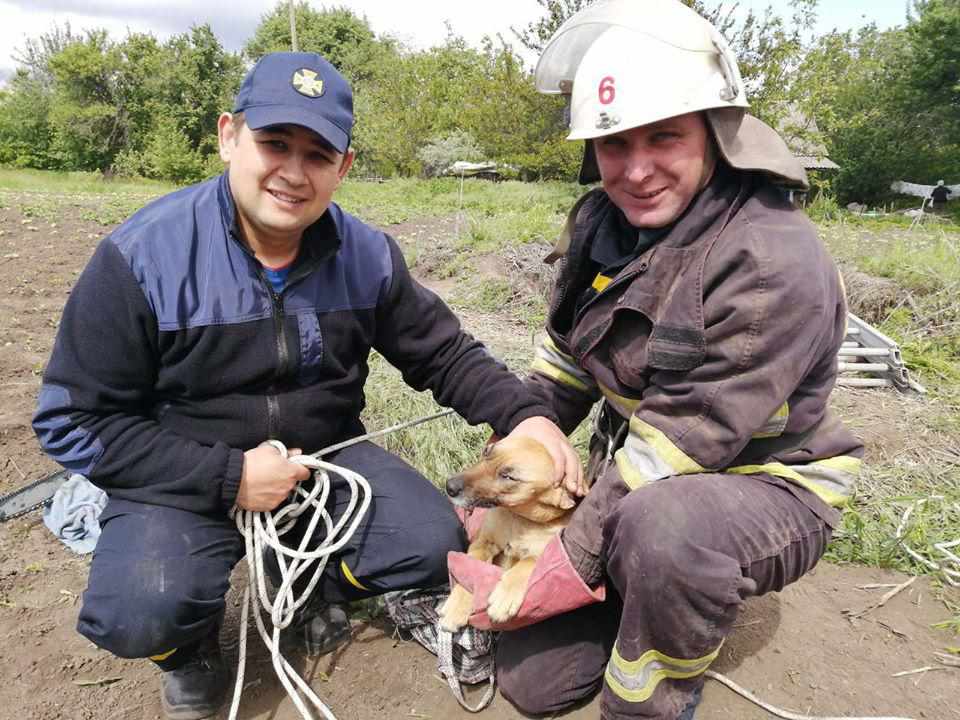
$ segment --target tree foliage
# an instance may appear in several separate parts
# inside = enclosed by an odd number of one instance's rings
[[[31,167],[128,172],[179,181],[197,180],[206,174],[216,150],[215,135],[217,116],[227,107],[238,86],[243,71],[239,57],[225,51],[206,24],[161,44],[151,34],[131,34],[121,42],[113,42],[104,30],[89,31],[81,37],[57,26],[49,33],[28,41],[19,58],[21,66],[0,100],[0,162]]]
[[[754,114],[782,131],[788,140],[821,145],[841,167],[832,182],[840,198],[871,202],[885,198],[891,179],[960,182],[960,4],[955,0],[913,0],[902,27],[881,31],[870,25],[853,32],[813,35],[818,0],[793,0],[789,18],[768,10],[740,12],[734,0],[681,0],[721,29],[736,54]],[[160,42],[151,34],[132,34],[117,42],[101,30],[76,34],[68,26],[54,26],[48,33],[27,41],[16,58],[20,66],[0,95],[0,163],[26,167],[111,170],[189,182],[217,171],[216,124],[220,111],[229,110],[245,66],[241,56],[226,51],[207,25]],[[359,174],[392,175],[432,172],[454,155],[508,163],[525,179],[576,177],[582,144],[565,141],[567,127],[563,98],[536,94],[531,69],[503,37],[487,38],[480,47],[471,47],[451,29],[443,44],[414,51],[388,35],[376,35],[365,18],[342,6],[316,10],[303,0],[295,6],[299,48],[324,54],[353,83],[356,121],[353,139]],[[566,18],[595,0],[538,0],[543,15],[522,29],[511,28],[516,41],[527,50],[540,50]],[[267,12],[242,53],[248,64],[268,52],[290,48],[289,6],[284,0]],[[801,118],[795,127],[784,119]]]
[[[956,73],[960,63],[960,4],[953,0],[932,0],[915,4],[914,11],[905,28],[882,31],[871,25],[856,32],[830,33],[818,39],[801,66],[799,82],[806,91],[806,111],[815,114],[831,157],[841,166],[833,187],[842,201],[879,202],[890,197],[889,185],[894,179],[931,184],[944,177],[950,182],[960,181],[960,113],[957,106]]]
[[[511,31],[525,48],[538,52],[542,51],[553,35],[566,19],[581,9],[593,3],[594,0],[537,0],[538,4],[544,9],[546,15],[538,20],[530,23],[524,28],[519,30],[511,27]]]

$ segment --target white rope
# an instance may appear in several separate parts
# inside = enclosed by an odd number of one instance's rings
[[[912,718],[894,717],[864,717],[842,716],[816,716],[799,714],[778,708],[765,702],[752,693],[736,683],[728,677],[715,671],[707,670],[704,675],[721,683],[741,696],[772,714],[785,720],[913,720]]]
[[[335,716],[280,653],[280,632],[291,624],[295,613],[306,603],[320,579],[330,556],[342,548],[354,533],[367,510],[371,499],[371,491],[366,479],[354,471],[324,462],[312,456],[298,455],[288,459],[313,470],[314,485],[309,492],[298,484],[290,501],[274,512],[256,512],[235,508],[235,518],[238,529],[244,536],[250,580],[244,594],[239,643],[239,660],[234,693],[229,715],[230,720],[236,719],[243,687],[246,653],[248,612],[252,609],[259,634],[270,651],[275,672],[304,720],[314,720],[305,699],[328,720],[336,720]],[[340,519],[334,523],[325,506],[331,491],[331,474],[344,478],[350,489],[350,500]],[[275,551],[282,581],[272,601],[268,594],[263,554],[268,546]],[[313,513],[298,547],[294,549],[284,545],[279,538],[293,528],[299,518],[312,509]],[[305,550],[321,521],[325,530],[324,541],[314,550]],[[293,591],[294,582],[309,571],[313,573],[305,590],[297,597]],[[282,442],[267,441],[286,458],[288,453]],[[265,612],[270,618],[272,631],[268,632],[262,616]]]

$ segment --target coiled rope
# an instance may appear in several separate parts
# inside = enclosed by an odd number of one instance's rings
[[[236,508],[235,518],[238,529],[244,537],[249,574],[249,582],[244,594],[240,628],[238,669],[229,718],[235,720],[243,688],[246,654],[248,613],[252,610],[259,634],[270,652],[274,670],[304,720],[313,720],[305,699],[328,720],[336,720],[335,716],[280,653],[280,632],[291,624],[297,610],[307,603],[323,572],[330,556],[342,548],[354,533],[370,505],[371,490],[365,478],[351,470],[324,462],[313,456],[299,455],[287,459],[313,470],[313,487],[308,491],[299,483],[290,501],[273,512],[256,512]],[[331,474],[344,478],[350,489],[350,501],[340,519],[334,522],[325,507],[331,491]],[[263,556],[267,546],[275,550],[282,581],[272,601],[268,593]],[[300,517],[312,509],[312,515],[297,549],[285,546],[279,538],[292,529]],[[305,550],[321,521],[325,529],[324,540],[314,550]],[[304,591],[297,596],[293,589],[294,582],[312,569],[312,575]],[[287,448],[278,441],[267,441],[286,458]],[[272,622],[272,632],[268,632],[262,616],[265,612]]]
[[[266,441],[286,458],[313,470],[313,487],[308,492],[299,482],[286,504],[271,512],[256,512],[234,507],[234,516],[237,528],[244,537],[249,578],[243,601],[238,651],[238,667],[229,720],[236,720],[243,688],[246,656],[248,616],[252,609],[259,634],[270,652],[274,670],[304,720],[313,720],[304,699],[308,700],[327,720],[336,720],[335,716],[280,653],[280,633],[292,623],[296,611],[307,603],[323,572],[330,556],[340,550],[354,534],[369,506],[372,495],[369,483],[360,473],[323,461],[319,458],[350,446],[448,415],[454,411],[448,409],[331,445],[313,454],[289,457],[285,445],[277,440]],[[344,478],[350,490],[350,500],[340,519],[335,523],[325,508],[331,491],[331,474]],[[273,600],[269,598],[263,555],[268,546],[275,551],[282,580]],[[298,519],[312,509],[313,513],[298,548],[284,546],[280,538],[294,527]],[[325,530],[324,540],[313,550],[305,550],[321,521]],[[313,573],[307,586],[297,597],[293,590],[294,582],[312,568]],[[273,632],[268,632],[262,617],[264,613],[270,617]]]

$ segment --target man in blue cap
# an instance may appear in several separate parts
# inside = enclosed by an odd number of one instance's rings
[[[77,629],[94,643],[121,657],[152,659],[162,669],[162,702],[168,717],[182,719],[212,716],[223,702],[228,682],[217,639],[231,570],[244,553],[243,541],[228,513],[235,507],[256,511],[274,510],[309,472],[261,442],[273,438],[310,452],[365,433],[360,420],[371,348],[400,369],[411,387],[431,390],[440,404],[453,407],[471,423],[489,423],[497,434],[524,433],[545,442],[566,480],[580,476],[579,463],[554,421],[556,416],[467,333],[442,301],[411,278],[395,240],[341,210],[331,198],[351,166],[352,96],[348,83],[327,61],[314,53],[275,53],[262,58],[244,79],[233,110],[219,118],[220,155],[229,167],[222,176],[160,198],[131,217],[101,243],[70,294],[41,390],[34,425],[42,446],[59,464],[88,477],[110,495]],[[398,458],[366,441],[326,458],[366,476],[374,492],[370,510],[348,544],[326,566],[324,578],[295,624],[309,654],[328,652],[350,637],[344,603],[401,588],[436,585],[446,581],[446,551],[464,548],[463,530],[446,499],[421,475]],[[349,499],[348,489],[335,483],[329,505],[336,518]]]

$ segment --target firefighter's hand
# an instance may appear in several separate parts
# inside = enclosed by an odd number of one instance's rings
[[[276,448],[268,445],[262,445],[245,452],[241,480],[237,496],[236,504],[243,509],[253,511],[272,511],[287,498],[297,483],[310,478],[310,470],[302,465],[288,461]],[[292,449],[287,452],[290,457],[301,454],[299,449]]]
[[[552,458],[555,468],[554,484],[558,487],[562,485],[574,496],[585,496],[588,490],[579,457],[560,428],[547,418],[540,416],[522,420],[510,434],[529,437],[538,441],[545,446]]]

